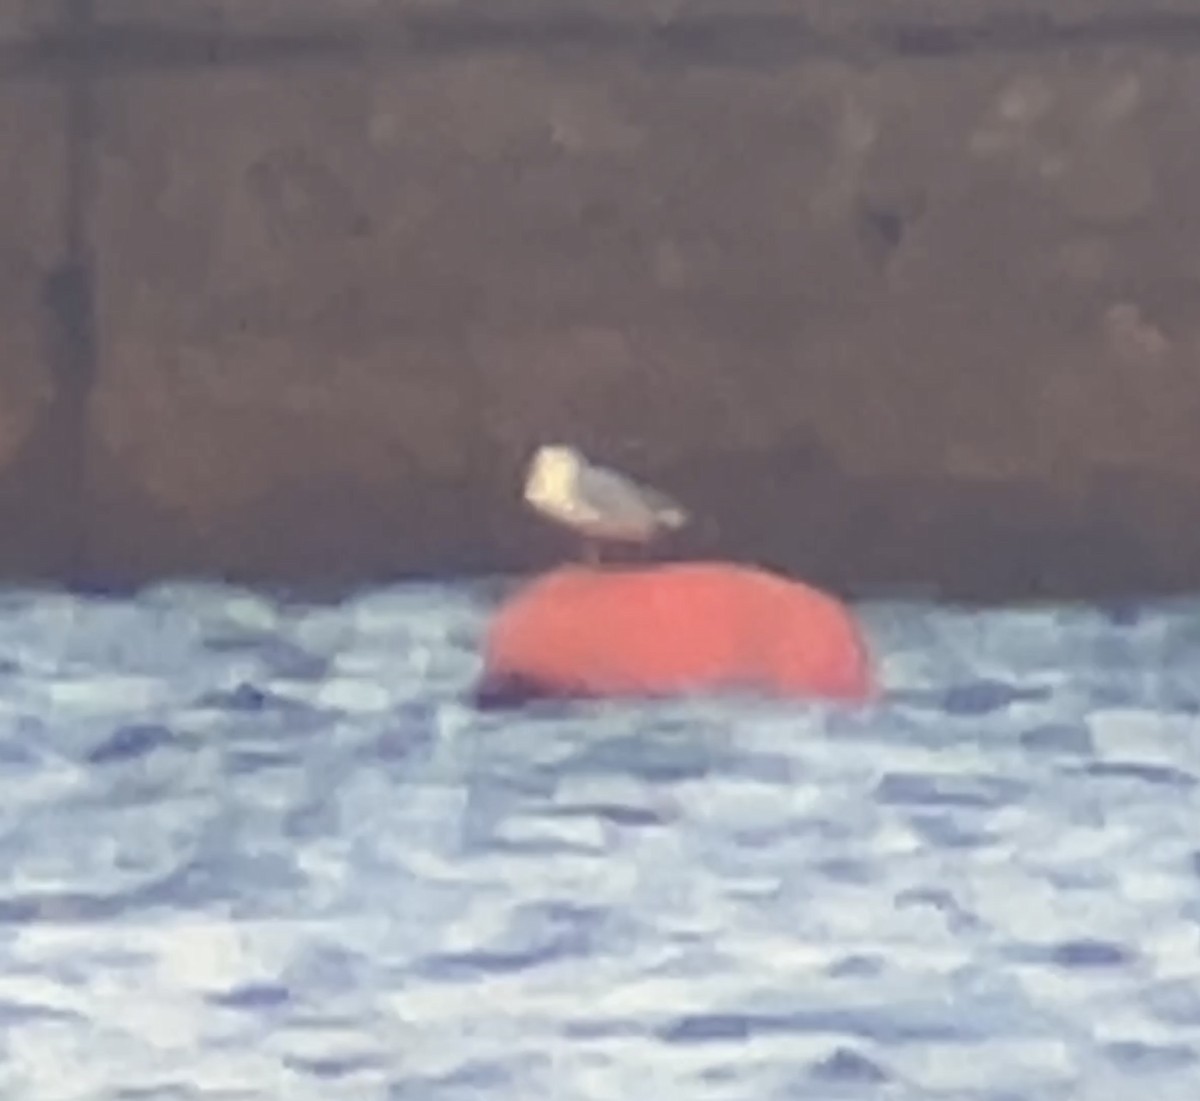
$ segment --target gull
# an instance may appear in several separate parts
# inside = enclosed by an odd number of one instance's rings
[[[577,449],[559,444],[541,446],[530,461],[524,489],[524,501],[546,518],[583,536],[585,559],[592,564],[599,563],[599,543],[647,544],[669,531],[681,528],[689,521],[689,515],[679,504],[658,490],[639,484],[619,473],[590,463]]]

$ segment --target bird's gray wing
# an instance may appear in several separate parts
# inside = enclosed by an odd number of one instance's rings
[[[657,521],[677,526],[687,520],[686,510],[666,494],[653,488],[637,483],[614,471],[601,467],[587,467],[579,481],[579,492],[583,501],[600,515],[618,521],[626,518],[631,524]]]

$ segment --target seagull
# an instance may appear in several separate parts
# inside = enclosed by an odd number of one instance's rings
[[[666,532],[684,527],[691,517],[678,503],[656,489],[641,485],[617,472],[592,464],[575,449],[564,445],[555,444],[540,446],[530,462],[524,489],[524,501],[544,517],[575,531],[583,537],[585,559],[592,565],[598,564],[600,542],[646,545]]]

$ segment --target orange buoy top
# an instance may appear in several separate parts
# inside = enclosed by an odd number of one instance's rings
[[[496,699],[509,694],[607,697],[659,695],[726,689],[751,690],[783,695],[864,700],[875,693],[864,637],[846,606],[830,595],[799,582],[758,569],[731,564],[698,562],[635,568],[561,568],[541,577],[515,594],[495,615],[486,637],[480,699]]]

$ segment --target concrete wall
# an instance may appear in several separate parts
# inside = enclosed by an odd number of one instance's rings
[[[1200,10],[1187,0],[634,0],[617,6],[600,0],[258,0],[63,0],[61,6],[0,1],[0,467],[0,572],[119,584],[179,572],[295,582],[535,567],[571,548],[516,503],[521,467],[535,443],[560,437],[677,492],[705,519],[674,551],[749,557],[855,593],[924,586],[946,595],[1005,599],[1200,585]]]

